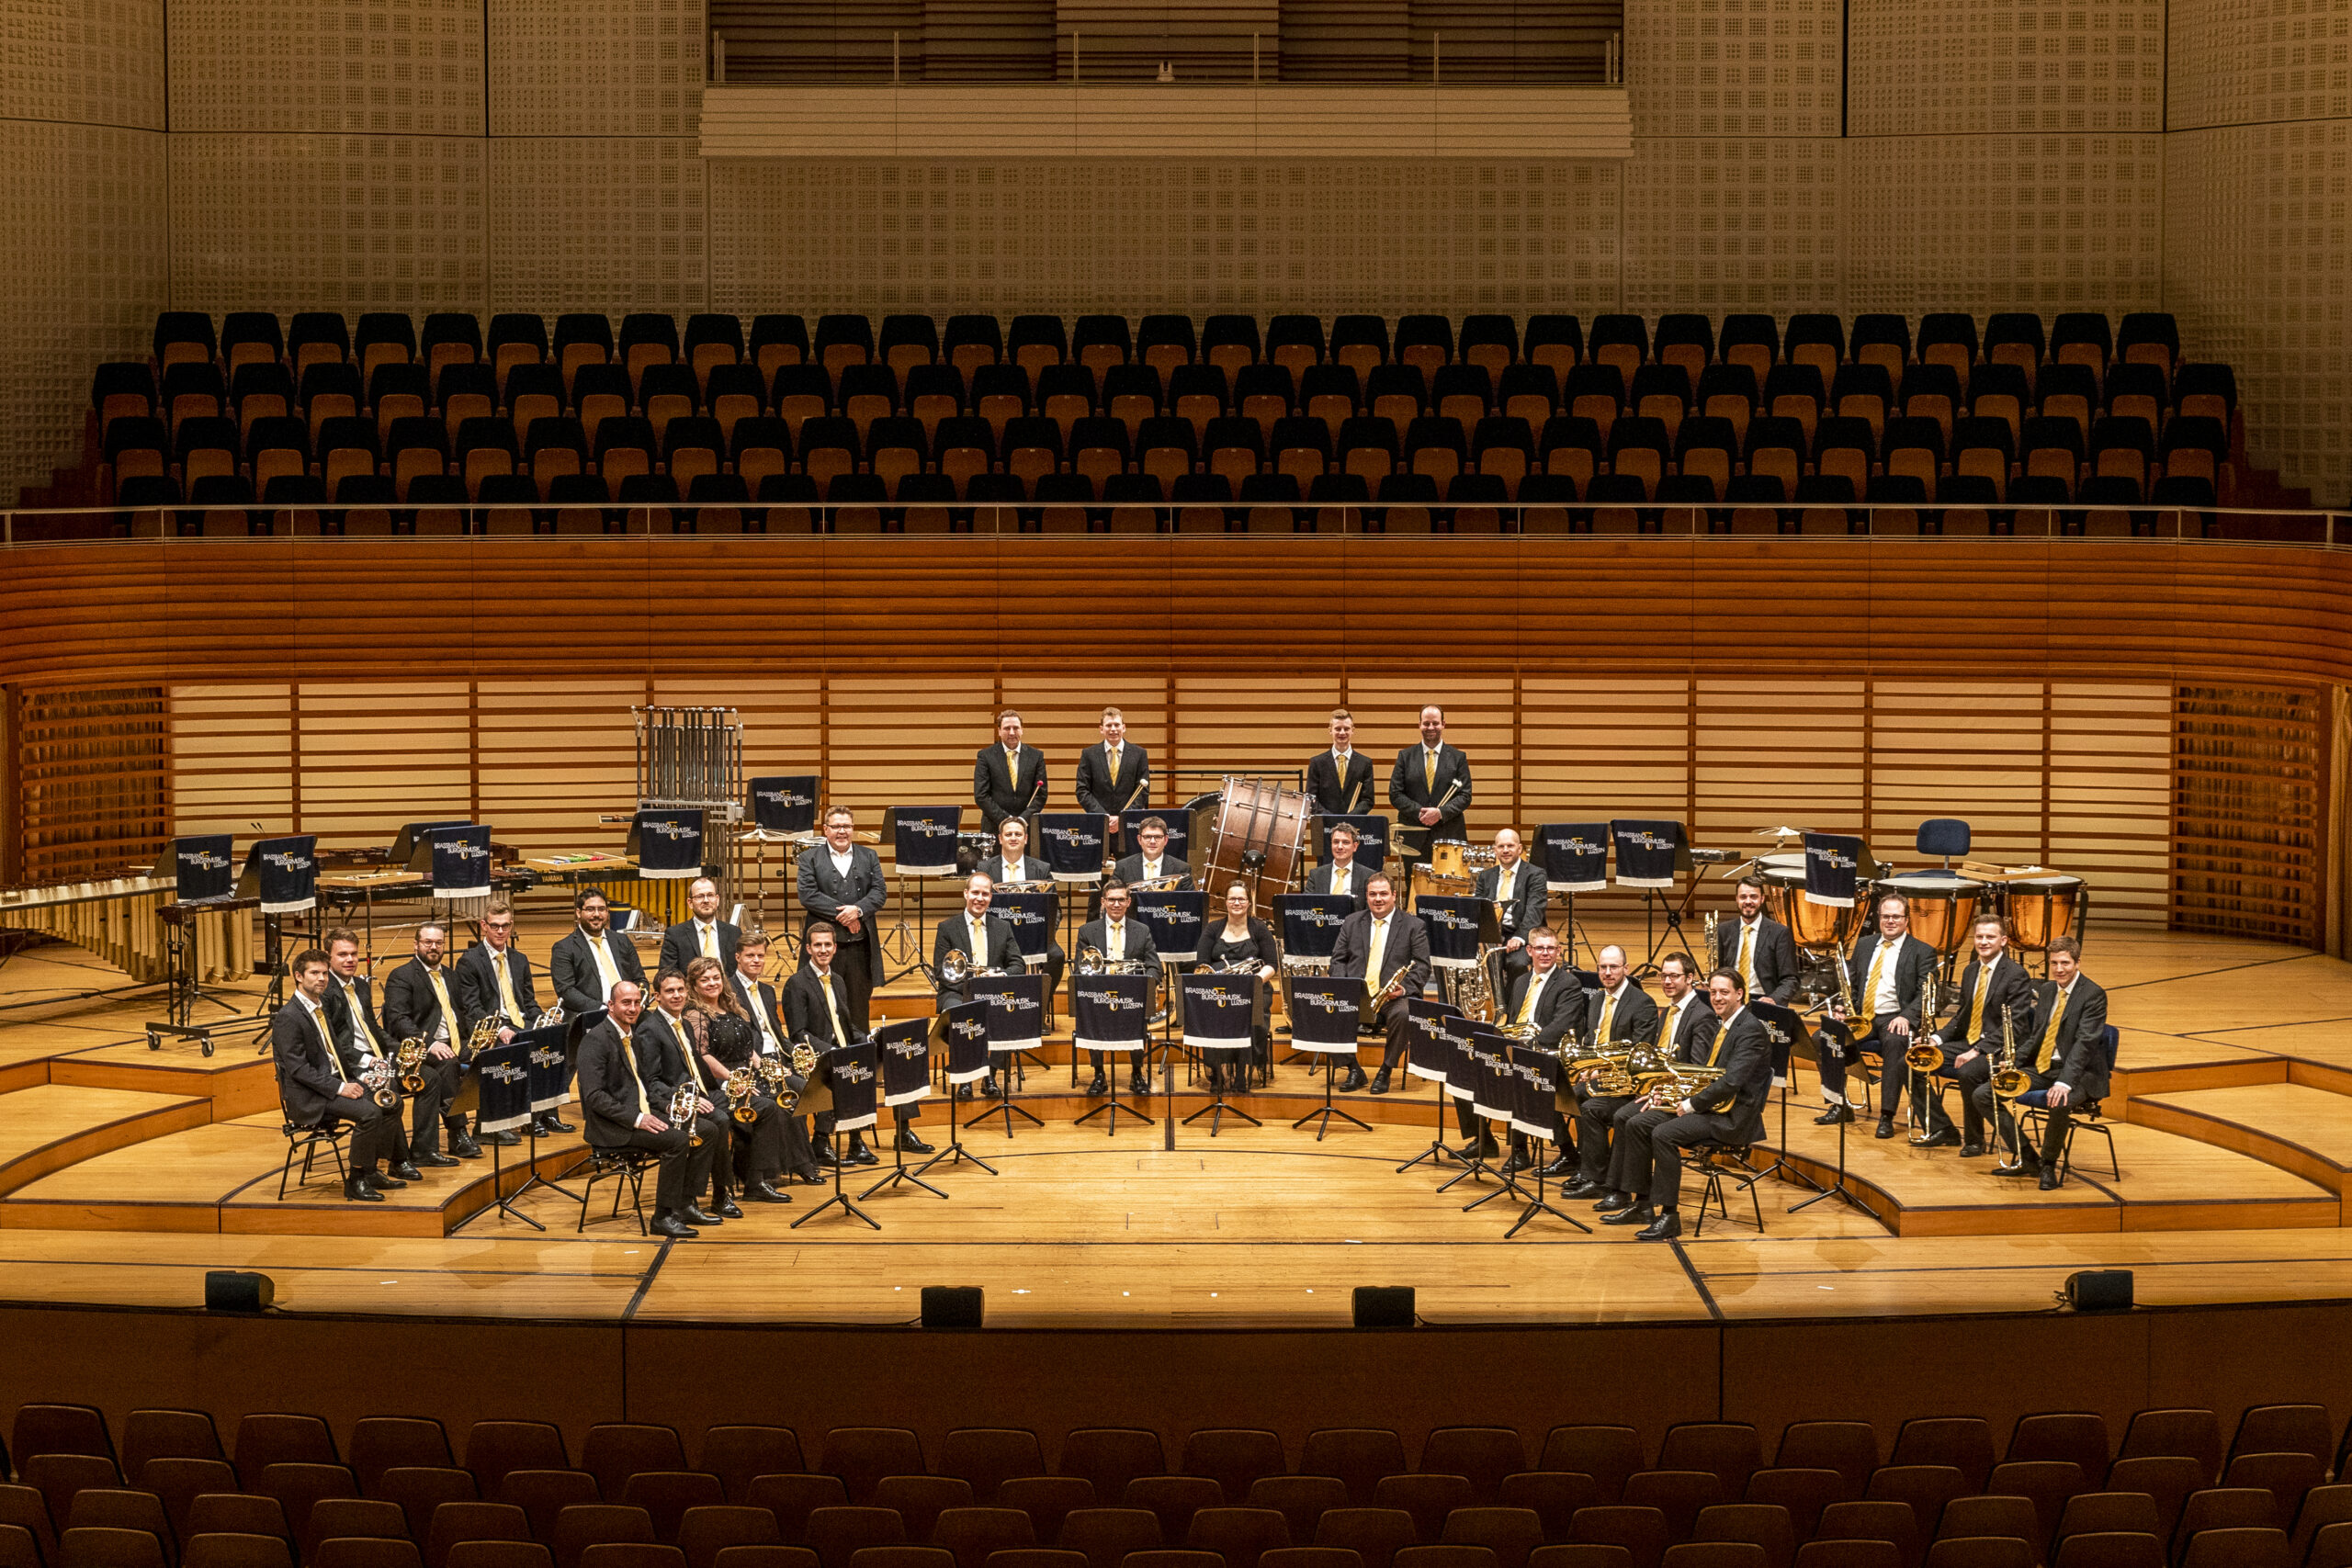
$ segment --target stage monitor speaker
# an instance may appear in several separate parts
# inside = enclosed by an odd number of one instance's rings
[[[1379,1287],[1359,1286],[1354,1289],[1352,1298],[1353,1324],[1356,1328],[1410,1328],[1416,1322],[1414,1287]]]
[[[205,1277],[205,1305],[209,1312],[258,1313],[268,1309],[274,1302],[274,1280],[263,1273],[233,1270],[208,1270]]]
[[[984,1292],[980,1287],[924,1286],[921,1294],[921,1325],[926,1328],[977,1329],[983,1326]]]
[[[2057,1299],[2064,1304],[2081,1314],[2108,1314],[2130,1312],[2134,1305],[2134,1280],[2131,1269],[2082,1271],[2070,1275]]]

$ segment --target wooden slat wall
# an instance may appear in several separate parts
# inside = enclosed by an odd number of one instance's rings
[[[21,879],[30,883],[72,878],[94,866],[151,862],[161,852],[165,833],[165,693],[153,685],[26,691],[18,696],[11,729],[16,749],[18,808],[11,812],[20,845]]]
[[[2325,905],[2324,774],[2330,710],[2319,692],[2199,685],[2181,685],[2176,695],[2174,923],[2186,929],[2231,931],[2316,945]]]

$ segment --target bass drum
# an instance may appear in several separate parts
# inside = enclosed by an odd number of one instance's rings
[[[1227,775],[1219,795],[1202,798],[1214,803],[1205,837],[1195,830],[1194,843],[1208,846],[1195,872],[1197,885],[1209,896],[1211,908],[1220,907],[1226,886],[1238,880],[1252,889],[1252,912],[1271,920],[1273,897],[1300,886],[1312,860],[1313,798],[1302,792],[1283,789],[1261,780]]]
[[[1803,897],[1805,885],[1804,857],[1802,852],[1773,852],[1757,857],[1757,873],[1764,883],[1767,912],[1789,928],[1796,945],[1802,949],[1849,951],[1860,929],[1869,897],[1868,885],[1858,886],[1854,907],[1842,908],[1814,902]]]

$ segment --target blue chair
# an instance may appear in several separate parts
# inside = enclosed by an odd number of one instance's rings
[[[1972,843],[1970,825],[1964,820],[1953,818],[1932,818],[1921,822],[1917,833],[1916,849],[1919,854],[1940,856],[1945,869],[1949,869],[1952,857],[1967,855]]]
[[[2120,1180],[2120,1172],[2110,1128],[2100,1119],[2101,1103],[2093,1100],[2075,1102],[2059,1163],[2061,1183],[2071,1170],[2072,1145],[2077,1134],[2089,1133],[2102,1137],[2108,1145],[2111,1176]],[[2018,1098],[2017,1103],[2028,1109],[2019,1134],[2020,1138],[2037,1137],[2047,1112],[2047,1090],[2036,1089]],[[2100,1046],[2101,1071],[2110,1081],[2119,1052],[2120,1035],[2117,1027],[2109,1025],[2104,1031]]]

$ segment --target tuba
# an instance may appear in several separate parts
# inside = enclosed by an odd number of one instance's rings
[[[673,1093],[667,1119],[673,1125],[684,1127],[687,1132],[689,1147],[700,1147],[702,1140],[697,1128],[697,1102],[699,1096],[695,1085],[689,1082],[679,1085]]]
[[[412,1096],[421,1094],[426,1087],[423,1070],[426,1051],[426,1044],[423,1038],[413,1036],[401,1041],[396,1049],[396,1058],[401,1089]]]

